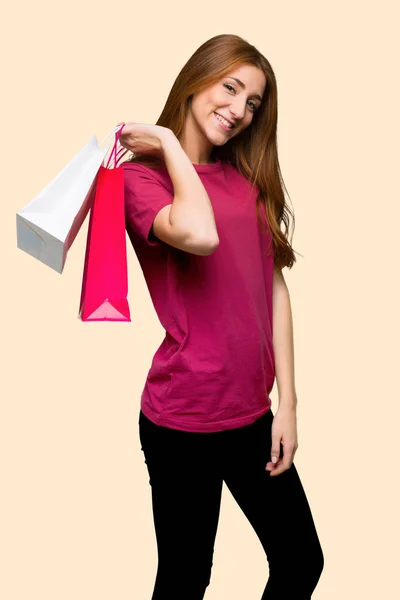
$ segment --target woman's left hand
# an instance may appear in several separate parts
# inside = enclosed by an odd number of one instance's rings
[[[270,471],[270,476],[276,476],[289,469],[293,461],[295,453],[298,447],[297,426],[296,406],[287,406],[283,404],[278,409],[274,416],[271,431],[272,442],[271,453],[271,460],[274,456],[278,459],[276,463],[268,462],[266,466],[266,470]],[[280,458],[280,444],[282,444],[284,450],[283,454],[283,458]]]

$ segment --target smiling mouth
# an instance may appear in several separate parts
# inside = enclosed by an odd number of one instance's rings
[[[234,125],[228,126],[218,117],[222,117],[215,111],[214,110],[214,115],[216,118],[216,119],[222,128],[226,131],[231,131],[234,129]]]

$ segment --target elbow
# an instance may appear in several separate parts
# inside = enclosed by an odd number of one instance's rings
[[[207,256],[210,255],[216,250],[219,245],[219,239],[211,241],[210,241],[206,247],[206,253],[203,255]]]
[[[193,245],[196,249],[196,254],[203,256],[207,256],[212,254],[217,248],[219,244],[219,238],[217,237],[212,239],[208,238],[209,239],[197,239],[193,241]]]

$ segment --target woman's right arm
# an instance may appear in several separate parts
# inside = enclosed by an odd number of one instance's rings
[[[192,252],[204,254],[211,254],[217,247],[219,242],[213,209],[207,193],[199,177],[188,156],[184,151],[174,133],[165,127],[165,131],[160,131],[161,151],[174,188],[174,198],[171,206],[163,208],[155,218],[153,228],[155,235],[161,239],[176,235],[181,243],[186,236],[185,244],[187,249]]]
[[[125,124],[119,139],[121,145],[136,154],[161,154],[173,185],[174,191],[172,203],[162,207],[153,219],[153,233],[162,241],[184,251],[200,255],[209,255],[218,247],[219,242],[213,209],[207,193],[196,171],[172,130],[162,126],[132,122]]]

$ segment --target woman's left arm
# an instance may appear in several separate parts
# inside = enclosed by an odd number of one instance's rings
[[[275,270],[273,284],[273,341],[275,365],[275,373],[278,391],[279,405],[278,409],[274,416],[272,428],[272,439],[271,458],[277,462],[268,462],[266,468],[271,471],[271,476],[280,474],[291,466],[296,451],[298,446],[296,408],[297,410],[297,397],[295,389],[293,323],[289,291],[281,270]],[[284,456],[280,459],[280,443],[284,448]]]

